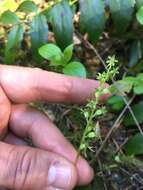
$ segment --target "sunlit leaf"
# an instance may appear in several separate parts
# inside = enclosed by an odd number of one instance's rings
[[[8,10],[12,11],[16,11],[16,9],[17,9],[19,5],[18,4],[15,0],[3,0],[1,1],[0,2],[0,14]]]
[[[143,73],[141,73],[135,78],[134,85],[134,93],[138,95],[143,94]]]
[[[15,13],[10,11],[11,10],[8,10],[6,11],[2,14],[0,18],[0,22],[1,22],[6,25],[7,24],[15,24],[19,22],[19,19]]]
[[[53,58],[54,57],[63,53],[61,52],[60,48],[53,44],[47,44],[43,46],[39,49],[39,51],[40,55],[44,58],[48,60],[52,60]]]
[[[67,47],[65,49],[63,53],[64,55],[64,61],[67,63],[71,60],[73,52],[73,44],[72,44]]]
[[[143,6],[141,7],[140,8],[136,14],[136,17],[138,21],[142,26],[143,24]]]
[[[85,78],[86,76],[86,70],[84,66],[79,62],[75,62],[77,61],[73,62],[72,62],[66,65],[63,70],[63,73],[67,75],[76,76]]]

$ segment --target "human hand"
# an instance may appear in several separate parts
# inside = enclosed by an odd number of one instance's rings
[[[4,142],[0,142],[0,183],[1,189],[24,190],[71,190],[77,185],[83,185],[89,183],[93,177],[93,171],[85,160],[81,156],[76,166],[74,164],[77,153],[73,146],[67,141],[55,125],[43,114],[28,105],[28,103],[35,101],[44,101],[58,103],[62,102],[65,103],[83,103],[86,99],[90,98],[95,89],[98,85],[98,82],[91,80],[68,77],[62,75],[36,69],[27,68],[12,66],[2,66],[1,64],[0,69],[0,135],[2,139],[5,134]],[[30,148],[22,139],[29,136],[36,148]],[[9,124],[9,133],[5,133]]]

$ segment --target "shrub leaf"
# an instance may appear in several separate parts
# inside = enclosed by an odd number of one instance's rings
[[[19,22],[19,19],[15,13],[9,10],[5,11],[1,16],[0,20],[3,24],[7,25],[8,24],[15,24]]]
[[[105,15],[104,4],[103,0],[84,0],[80,0],[80,14],[81,12],[80,19],[80,28],[83,33],[87,32],[89,36],[90,41],[95,42],[98,40],[104,29],[105,25]]]
[[[127,154],[131,156],[132,155],[138,155],[143,154],[143,135],[140,133],[137,134],[129,139],[127,143],[125,144],[124,148]]]
[[[8,39],[5,50],[5,62],[9,64],[13,63],[17,54],[17,49],[21,48],[20,47],[21,41],[23,40],[23,36],[24,32],[23,27],[20,25],[15,25],[12,29],[8,35]]]
[[[138,11],[137,10],[136,17],[137,19],[140,24],[143,25],[143,7],[142,5]]]
[[[65,66],[63,70],[63,73],[67,75],[76,76],[86,78],[86,70],[84,66],[79,62],[73,61],[75,62],[72,62]]]
[[[132,14],[134,9],[134,4],[136,3],[132,0],[109,0],[109,4],[112,15],[112,18],[114,21],[115,26],[118,33],[123,33],[127,28],[132,18]]]
[[[29,0],[22,2],[19,7],[18,10],[18,11],[27,13],[36,12],[38,8],[37,5],[32,1]]]
[[[136,104],[131,107],[135,116],[137,120],[140,124],[143,123],[143,101],[140,101],[140,102]],[[135,125],[134,119],[133,118],[131,114],[129,113],[127,113],[124,118],[123,122],[125,126],[130,126]]]
[[[67,0],[63,0],[63,1],[57,4],[51,9],[49,15],[50,13],[50,19],[52,23],[54,33],[56,40],[57,43],[59,47],[63,50],[69,45],[72,44],[73,38],[73,23],[72,18],[73,16],[72,11]]]
[[[30,33],[32,46],[32,51],[34,58],[37,62],[40,62],[42,60],[40,54],[39,56],[38,50],[41,46],[47,43],[48,39],[48,28],[47,21],[45,16],[41,14],[37,14],[39,15],[34,16],[31,24],[31,29]]]

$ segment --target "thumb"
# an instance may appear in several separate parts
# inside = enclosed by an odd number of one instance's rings
[[[4,143],[0,143],[0,167],[1,165],[0,174],[0,186],[10,189],[23,190],[40,190],[38,189],[45,190],[65,190],[63,189],[69,190],[73,189],[76,184],[77,180],[77,173],[75,168],[72,164],[62,157],[56,154],[38,149],[8,145]]]

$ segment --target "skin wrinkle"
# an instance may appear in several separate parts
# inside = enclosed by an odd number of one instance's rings
[[[0,160],[2,165],[3,165],[7,166],[7,170],[3,168],[0,169],[4,171],[4,173],[0,179],[3,181],[0,181],[1,185],[6,184],[6,187],[11,189],[14,190],[14,189],[21,190],[21,189],[26,190],[33,190],[32,186],[33,186],[35,180],[35,188],[33,189],[37,190],[42,189],[47,186],[47,179],[46,177],[48,173],[49,168],[53,160],[55,160],[59,163],[64,161],[60,156],[59,161],[55,156],[55,154],[54,154],[40,150],[32,149],[34,148],[29,149],[22,147],[17,148],[16,146],[12,146],[9,152],[7,157]],[[36,180],[39,179],[38,181]]]
[[[14,189],[19,186],[18,190],[25,189],[27,190],[28,185],[30,188],[30,181],[31,177],[33,174],[34,168],[36,164],[35,165],[36,155],[35,157],[36,153],[34,156],[34,150],[32,155],[31,152],[31,151],[27,149],[27,150],[24,151],[21,157],[20,161],[17,165],[17,170],[16,177],[20,177],[18,176],[22,177],[20,178],[21,180],[17,179],[19,178],[15,178],[15,186],[12,188]],[[22,182],[20,184],[19,180],[20,181]]]
[[[3,174],[0,177],[1,182],[0,180],[0,182],[1,184],[5,184],[6,181],[8,186],[9,184],[9,180],[13,182],[13,180],[14,176],[15,178],[14,174],[13,170],[14,172],[13,164],[11,162],[12,159],[11,158],[12,154],[15,149],[15,147],[10,148],[12,149],[7,149],[6,155],[5,153],[2,157],[0,153],[0,163],[1,169],[0,171],[3,173],[0,173],[1,174]],[[16,163],[16,159],[14,157],[14,159]],[[3,148],[1,151],[4,152]],[[2,146],[1,144],[3,143],[0,143],[0,146]]]

